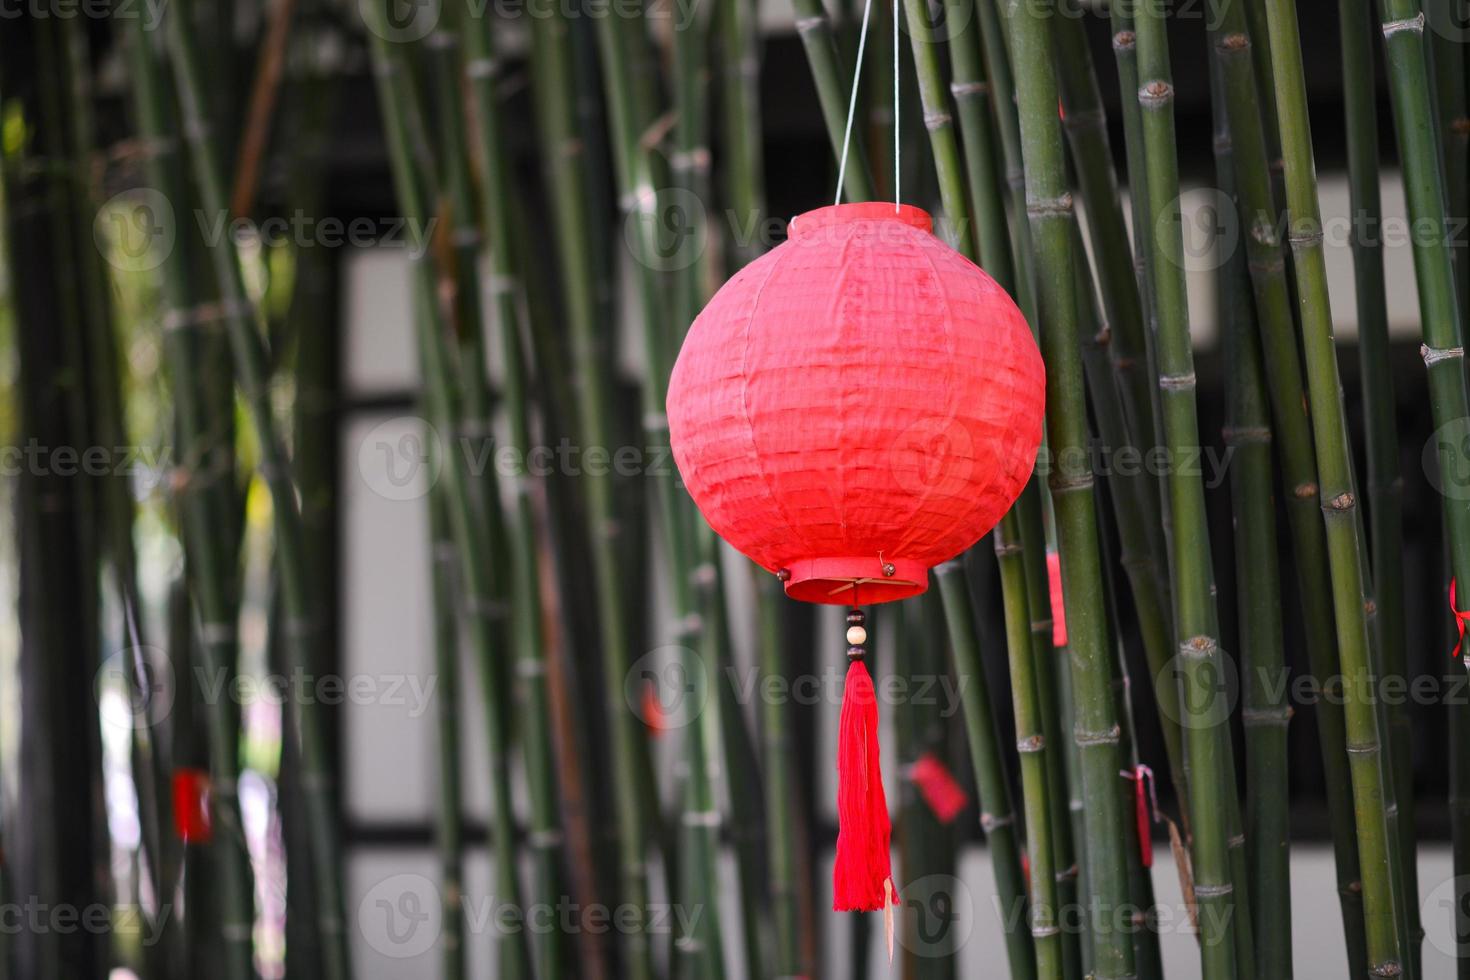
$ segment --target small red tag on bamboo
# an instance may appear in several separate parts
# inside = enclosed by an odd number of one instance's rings
[[[659,696],[657,685],[652,679],[647,679],[644,686],[642,700],[642,715],[645,725],[652,734],[658,736],[665,734],[668,729],[668,724],[666,714]]]
[[[1457,608],[1456,595],[1456,580],[1452,577],[1449,587],[1449,603],[1451,612],[1455,619],[1458,635],[1457,642],[1451,654],[1452,659],[1460,659],[1466,631],[1466,623],[1470,616],[1470,611],[1462,611]]]
[[[1053,646],[1058,647],[1066,646],[1068,638],[1059,553],[1050,550],[1047,554],[1047,565],[1053,628]]]
[[[1151,836],[1151,816],[1156,809],[1156,804],[1152,798],[1152,771],[1146,766],[1139,765],[1131,773],[1126,771],[1122,774],[1134,782],[1135,809],[1137,832],[1139,843],[1141,865],[1145,868],[1151,868],[1153,864],[1153,848]],[[1147,780],[1151,786],[1144,786]]]
[[[210,814],[210,782],[208,774],[204,770],[196,768],[179,768],[174,770],[172,778],[172,795],[175,830],[180,840],[188,844],[209,842],[212,838],[212,824]]]
[[[838,817],[839,825],[833,881],[834,911],[872,911],[886,908],[898,899],[891,878],[890,851],[891,826],[881,775],[877,730],[878,720],[876,697],[871,679],[862,660],[852,660],[847,672],[840,718],[838,753]]]
[[[965,791],[942,761],[932,753],[924,753],[912,766],[910,776],[936,818],[943,824],[950,824],[969,802]]]

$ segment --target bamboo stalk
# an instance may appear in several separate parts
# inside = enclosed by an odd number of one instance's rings
[[[1064,152],[1056,114],[1058,92],[1050,65],[1048,32],[1056,11],[1050,2],[1026,3],[1008,0],[1011,64],[1015,66],[1027,209],[1038,257],[1036,266],[1042,345],[1047,371],[1049,438],[1060,464],[1050,478],[1061,548],[1074,701],[1074,735],[1088,808],[1083,816],[1093,954],[1092,973],[1100,980],[1126,977],[1134,971],[1130,937],[1110,921],[1130,896],[1125,857],[1121,850],[1123,812],[1116,784],[1121,766],[1120,735],[1113,703],[1092,474],[1085,463],[1086,423],[1079,352],[1076,335],[1076,297],[1072,278],[1071,199],[1066,189]]]
[[[1368,678],[1371,671],[1364,607],[1365,579],[1359,548],[1359,522],[1340,386],[1331,333],[1331,318],[1296,12],[1281,0],[1268,0],[1267,15],[1284,154],[1287,202],[1313,425],[1318,461],[1340,653],[1345,685],[1345,712],[1360,861],[1363,875],[1363,900],[1369,976],[1394,976],[1400,974],[1401,938],[1391,877],[1387,815],[1382,806],[1386,790],[1381,755],[1375,699]],[[1457,385],[1463,415],[1465,389],[1462,377]]]
[[[1030,223],[1026,218],[1026,194],[1021,131],[1018,119],[1016,92],[1005,19],[1007,15],[1006,0],[978,0],[976,7],[992,104],[1001,140],[1002,158],[1011,216],[1012,255],[1016,271],[1014,294],[1023,313],[1036,332],[1038,320],[1038,289],[1034,267],[1035,250]]]
[[[494,668],[498,647],[495,621],[498,608],[484,549],[487,538],[484,513],[474,495],[469,459],[457,440],[450,441],[443,475],[449,522],[457,548],[462,603],[461,619],[480,668],[485,703],[496,864],[496,888],[503,901],[522,908],[514,861],[515,829],[504,740],[508,737]],[[410,254],[414,287],[414,307],[425,399],[432,423],[439,432],[457,432],[461,417],[455,406],[455,385],[444,344],[446,329],[442,308],[434,302],[435,274],[426,254],[427,243],[420,238],[428,211],[423,198],[424,175],[416,172],[409,136],[415,103],[411,79],[395,50],[385,40],[386,24],[373,33],[373,65],[397,198],[414,239]],[[501,976],[530,976],[529,953],[523,931],[509,936],[498,930],[493,943]]]
[[[649,121],[635,69],[643,52],[635,20],[626,26],[614,18],[601,18],[596,27],[613,142],[616,179],[626,219],[636,225],[638,278],[646,367],[642,396],[645,436],[650,446],[667,445],[667,420],[663,413],[672,354],[663,285],[655,267],[658,250],[653,222],[662,214],[654,171],[644,134]],[[717,712],[709,712],[683,727],[686,768],[682,819],[680,866],[684,892],[679,899],[702,911],[675,943],[675,952],[702,976],[717,978],[723,974],[723,955],[717,903],[716,873],[722,817],[713,795],[706,727],[718,719]],[[694,527],[687,498],[676,494],[671,477],[665,474],[655,480],[656,503],[671,571],[674,609],[681,637],[692,642],[705,678],[716,678],[715,647],[719,639],[699,617],[692,586],[699,569],[690,561],[693,551],[690,532]]]
[[[1062,0],[1060,17],[1055,23],[1053,42],[1064,115],[1063,128],[1070,144],[1095,259],[1104,315],[1111,332],[1110,356],[1126,411],[1132,443],[1147,453],[1159,440],[1144,316],[1136,279],[1131,268],[1129,241],[1117,192],[1117,183],[1107,136],[1107,122],[1077,0]],[[1151,537],[1149,557],[1157,567],[1163,556],[1161,535]],[[1150,483],[1143,487],[1145,507],[1156,506],[1158,487]],[[1167,596],[1167,570],[1154,567],[1163,595]]]
[[[1312,675],[1334,695],[1321,698],[1315,708],[1332,834],[1339,896],[1353,973],[1366,971],[1358,862],[1347,759],[1345,717],[1340,696],[1340,670],[1333,624],[1325,529],[1320,516],[1316,454],[1302,378],[1285,255],[1276,231],[1279,209],[1272,192],[1272,174],[1251,56],[1253,48],[1242,0],[1217,2],[1210,8],[1218,26],[1212,45],[1212,57],[1219,60],[1230,132],[1234,181],[1244,241],[1253,289],[1273,418],[1273,440],[1280,446],[1281,478],[1306,628],[1304,637]],[[1249,725],[1283,723],[1280,718],[1246,719]]]
[[[230,713],[217,704],[206,709],[211,780],[211,813],[218,831],[210,850],[218,880],[223,966],[226,977],[243,978],[254,976],[250,941],[253,918],[252,886],[235,785],[238,773],[237,732]],[[207,473],[193,474],[180,485],[179,502],[183,517],[184,545],[189,564],[192,599],[197,612],[201,666],[208,674],[228,679],[233,673],[236,653],[234,612],[229,595],[229,554],[220,551],[219,527],[209,509]],[[165,258],[158,281],[162,302],[165,355],[171,369],[176,422],[186,471],[205,462],[210,431],[192,367],[197,355],[192,330],[167,327],[199,322],[190,315],[194,307],[185,286],[190,282],[186,252],[174,248]],[[131,82],[131,99],[140,136],[159,149],[147,156],[144,167],[150,184],[168,200],[181,200],[183,191],[163,154],[174,138],[168,129],[167,99],[152,48],[153,38],[137,21],[127,40]]]
[[[952,83],[949,87],[957,108],[959,133],[963,144],[963,159],[968,186],[970,214],[975,222],[976,261],[1008,292],[1015,294],[1016,277],[1003,201],[1000,192],[1002,178],[997,169],[996,135],[989,104],[992,89],[986,77],[976,22],[975,0],[945,0],[945,22],[950,25],[964,25],[949,44]]]
[[[1177,667],[1183,693],[1181,721],[1190,770],[1191,856],[1204,977],[1209,980],[1234,976],[1237,968],[1235,906],[1244,896],[1234,896],[1229,849],[1235,780],[1229,752],[1229,711],[1216,682],[1222,673],[1203,486],[1198,469],[1184,464],[1199,451],[1199,432],[1179,215],[1179,187],[1173,113],[1173,94],[1163,8],[1151,3],[1140,6],[1136,16],[1141,116],[1151,227],[1141,230],[1148,239],[1154,303],[1163,438],[1171,461],[1165,481],[1173,529],[1170,541],[1178,644]]]
[[[435,718],[438,741],[439,800],[435,826],[436,847],[439,853],[442,932],[439,942],[443,975],[450,980],[463,980],[465,969],[463,897],[464,883],[462,796],[460,774],[458,691],[458,639],[455,616],[455,570],[457,556],[448,525],[447,504],[443,490],[436,487],[430,494],[431,585],[433,604],[435,670],[438,680],[435,696]]]
[[[480,189],[481,221],[491,279],[494,319],[499,335],[504,382],[503,401],[508,423],[510,445],[522,459],[532,447],[529,394],[522,340],[525,300],[515,262],[510,203],[513,195],[493,72],[492,19],[476,16],[467,7],[464,24],[467,107],[476,141],[473,157]],[[541,622],[540,575],[532,476],[521,473],[515,481],[515,511],[509,534],[510,588],[512,599],[512,628],[522,742],[531,801],[531,833],[535,856],[535,893],[543,903],[559,896],[562,850],[554,775],[551,714],[548,701],[545,638]],[[562,935],[550,929],[537,944],[540,974],[553,977],[561,971]]]
[[[1030,905],[1020,863],[1018,838],[986,680],[973,620],[967,576],[957,559],[937,567],[934,572],[940,587],[956,677],[960,679],[966,731],[981,809],[981,824],[986,836],[1004,921],[1018,926],[1007,930],[1005,940],[1010,973],[1013,978],[1060,977],[1060,943],[1051,928],[1055,921],[1055,903],[1043,909]],[[1013,577],[1007,606],[1024,605],[1024,585]],[[1047,837],[1045,820],[1029,829],[1029,839],[1036,841]],[[1045,925],[1039,946],[1030,932],[1018,927],[1025,922],[1034,930]],[[1033,888],[1041,873],[1033,864]],[[1030,907],[1030,915],[1016,914]],[[1044,794],[1040,799],[1046,814]]]
[[[604,370],[606,342],[600,337],[595,268],[591,251],[589,198],[571,78],[572,73],[570,20],[560,17],[533,20],[533,54],[540,133],[550,181],[555,245],[561,270],[571,346],[573,376],[578,380],[575,432],[585,445],[608,445],[611,402]],[[616,544],[611,481],[606,473],[588,473],[583,479],[603,675],[611,680],[623,677],[630,667],[625,589]],[[647,900],[645,803],[637,790],[638,744],[637,718],[624,707],[621,691],[609,692],[608,717],[612,739],[614,808],[618,843],[618,899],[642,908]],[[647,937],[635,934],[625,941],[623,969],[636,980],[653,976]],[[538,352],[550,345],[537,343]]]
[[[830,143],[839,156],[842,151],[851,83],[851,79],[839,54],[830,19],[821,0],[793,0],[796,17],[796,27],[812,73]],[[850,147],[844,185],[848,198],[854,202],[874,199],[874,187],[861,140],[855,140]]]
[[[716,6],[723,75],[725,166],[727,176],[726,195],[736,219],[735,228],[754,237],[762,213],[765,183],[762,154],[760,102],[760,40],[756,23],[756,5],[754,0],[732,0]],[[729,250],[733,258],[727,271],[734,273],[762,252],[760,239],[753,237],[749,240],[734,242]]]
[[[1367,454],[1367,496],[1375,612],[1371,625],[1381,653],[1384,676],[1406,677],[1402,507],[1403,480],[1399,472],[1399,446],[1392,377],[1381,238],[1371,233],[1354,235],[1352,240]],[[1376,227],[1383,214],[1379,194],[1378,140],[1369,3],[1365,0],[1339,0],[1344,69],[1343,74],[1351,211],[1366,228]],[[1422,932],[1419,909],[1410,714],[1402,700],[1387,705],[1388,739],[1398,817],[1398,841],[1404,893],[1411,899],[1403,903],[1409,941],[1405,950],[1408,971],[1416,976]]]
[[[1222,439],[1233,455],[1231,485],[1241,662],[1244,670],[1242,715],[1246,741],[1246,832],[1256,975],[1290,980],[1292,972],[1288,799],[1287,732],[1292,713],[1283,687],[1271,681],[1285,676],[1275,503],[1272,491],[1272,439],[1261,345],[1254,320],[1251,287],[1244,251],[1236,248],[1220,268],[1220,321],[1225,329],[1227,417]],[[1216,177],[1222,192],[1232,197],[1235,187],[1233,151],[1223,100],[1223,66],[1214,58],[1212,78],[1216,101]]]
[[[1058,751],[1059,746],[1048,748],[1042,715],[1040,686],[1030,643],[1030,609],[1027,600],[1022,546],[1018,537],[1019,521],[1010,515],[995,529],[995,551],[1001,568],[1016,736],[1021,763],[1031,889],[1032,935],[1036,945],[1039,978],[1067,976],[1065,941],[1058,918],[1057,868],[1052,847],[1051,779],[1045,754]]]

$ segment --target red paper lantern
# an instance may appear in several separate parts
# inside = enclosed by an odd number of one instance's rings
[[[1029,328],[1011,298],[981,270],[932,235],[930,216],[914,207],[867,203],[827,207],[793,219],[787,241],[740,271],[722,287],[694,322],[672,372],[667,407],[673,452],[685,485],[713,529],[740,551],[783,579],[788,596],[810,602],[857,605],[902,599],[925,591],[930,568],[970,547],[1004,515],[1030,476],[1042,433],[1044,368]],[[865,617],[856,607],[848,615],[849,658],[838,740],[838,838],[834,877],[834,909],[890,909],[896,898],[889,865],[890,825],[878,761],[876,697],[864,659]]]
[[[743,269],[719,290],[691,327],[669,381],[668,416],[674,455],[685,485],[714,531],[763,567],[783,574],[787,594],[805,601],[837,604],[886,602],[926,590],[929,568],[969,548],[1005,514],[1033,470],[1042,429],[1045,374],[1031,331],[1011,298],[987,274],[931,234],[931,217],[916,207],[862,202],[824,208],[793,219],[788,240]]]

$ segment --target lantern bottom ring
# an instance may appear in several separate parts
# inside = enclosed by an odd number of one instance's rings
[[[793,599],[814,603],[841,605],[867,605],[903,599],[923,593],[928,586],[928,566],[923,562],[910,559],[882,559],[874,557],[834,557],[806,559],[791,562],[784,567],[791,573],[784,583],[786,594]],[[893,566],[893,575],[885,575],[885,564]]]

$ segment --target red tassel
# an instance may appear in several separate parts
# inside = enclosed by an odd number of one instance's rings
[[[891,879],[890,854],[891,824],[881,777],[877,732],[878,716],[874,686],[861,658],[852,659],[846,676],[841,714],[838,753],[838,810],[839,826],[834,873],[834,911],[868,911],[884,909],[897,898]]]

